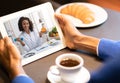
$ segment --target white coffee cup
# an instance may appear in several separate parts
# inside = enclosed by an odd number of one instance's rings
[[[55,67],[58,71],[57,73],[53,73],[57,75],[59,74],[59,75],[63,81],[67,82],[68,83],[74,82],[76,79],[82,67],[83,67],[84,61],[82,57],[76,54],[71,53],[68,53],[60,55],[56,58],[55,62],[56,64],[56,68],[55,66],[53,67],[52,65],[51,70],[51,71],[55,70]],[[70,66],[72,67],[68,66],[70,65],[66,66],[61,65],[61,61],[63,61],[64,60],[70,60],[71,63],[72,61],[71,60],[75,61],[76,63],[76,61],[80,64],[78,64],[74,66]]]

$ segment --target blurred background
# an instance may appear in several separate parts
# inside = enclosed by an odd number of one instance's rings
[[[87,2],[95,4],[101,6],[105,8],[108,8],[113,10],[118,11],[120,12],[120,6],[119,8],[120,4],[120,0],[2,0],[0,3],[0,16],[6,15],[11,13],[19,11],[33,6],[46,2],[48,2],[48,1],[52,3],[54,8],[55,9],[59,7],[59,6],[67,3],[76,2]]]

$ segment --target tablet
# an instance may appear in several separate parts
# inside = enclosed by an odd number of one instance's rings
[[[34,61],[38,59],[40,59],[62,49],[66,47],[64,43],[64,38],[62,32],[58,23],[54,16],[54,10],[51,3],[50,2],[46,2],[46,3],[41,4],[33,7],[16,12],[8,15],[2,16],[0,19],[0,28],[1,38],[3,38],[6,36],[10,37],[13,42],[19,50],[21,54],[22,58],[22,65],[25,65]]]

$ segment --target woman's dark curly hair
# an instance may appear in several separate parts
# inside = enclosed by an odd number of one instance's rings
[[[18,26],[20,31],[24,31],[22,24],[22,23],[24,20],[28,20],[28,21],[30,25],[29,29],[31,30],[29,31],[33,31],[33,24],[31,20],[27,17],[20,17],[19,21],[18,22]]]

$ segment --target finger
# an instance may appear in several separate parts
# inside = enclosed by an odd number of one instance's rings
[[[55,14],[55,16],[57,19],[63,23],[65,24],[63,25],[71,23],[70,19],[69,19],[68,15],[62,14]]]
[[[4,39],[0,39],[0,63],[3,64],[5,64],[3,63],[7,60],[5,60],[6,54],[6,49]]]
[[[64,15],[62,14],[55,14],[55,16],[57,19],[59,23],[62,30],[63,32],[64,30],[62,29],[64,29],[66,22],[65,24]]]
[[[4,40],[4,41],[7,47],[8,46],[12,46],[13,45],[12,41],[9,37],[5,37]]]
[[[6,47],[10,55],[11,53],[12,57],[17,57],[15,58],[20,57],[21,57],[20,54],[19,50],[17,48],[13,43],[11,39],[9,37],[5,37],[5,41],[4,39],[6,46]]]
[[[4,40],[2,39],[0,39],[0,54],[1,56],[5,48],[4,45]]]
[[[16,47],[13,43],[11,39],[9,37],[5,37],[4,40],[7,50],[10,51],[11,49],[11,52],[16,49]]]
[[[55,14],[55,16],[59,22],[59,23],[64,24],[65,23],[64,20],[64,15],[62,14]]]

